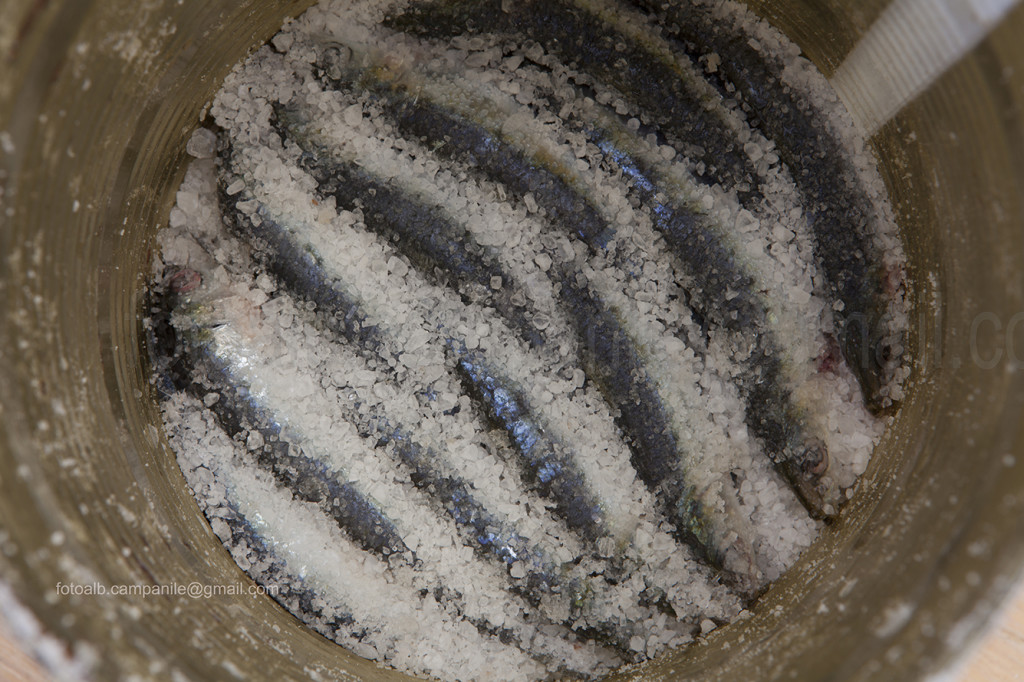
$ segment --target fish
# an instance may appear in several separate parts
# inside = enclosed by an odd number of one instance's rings
[[[231,438],[253,444],[248,450],[256,465],[272,473],[278,484],[290,490],[295,499],[316,504],[360,547],[381,556],[415,564],[415,556],[406,545],[394,525],[367,496],[340,473],[333,472],[310,451],[300,435],[283,427],[289,417],[276,412],[257,396],[233,368],[248,362],[226,338],[227,329],[210,321],[208,308],[189,294],[184,294],[176,301],[172,318],[191,380],[185,389],[212,410],[218,423]]]
[[[380,330],[369,323],[350,292],[346,291],[341,283],[326,274],[317,256],[308,249],[303,248],[289,237],[289,230],[272,217],[263,205],[258,203],[250,194],[229,195],[226,190],[238,178],[232,173],[231,146],[227,144],[221,147],[222,169],[218,197],[222,218],[229,231],[237,237],[254,246],[254,258],[265,267],[268,273],[301,299],[314,305],[321,313],[321,318],[331,331],[361,348],[380,348]],[[240,203],[258,204],[256,210],[248,214],[239,208]]]
[[[718,68],[723,88],[727,83],[741,94],[744,103],[768,139],[774,142],[780,159],[788,166],[806,207],[806,215],[814,235],[815,253],[835,315],[837,336],[846,363],[857,378],[867,406],[876,413],[893,404],[884,389],[892,382],[892,371],[898,364],[883,323],[888,306],[887,279],[882,257],[869,232],[873,210],[847,154],[824,116],[809,104],[780,77],[781,69],[753,47],[744,34],[730,29],[703,7],[680,7],[658,0],[632,0],[637,6],[660,17],[668,35],[680,49],[696,57],[714,53],[720,57]]]
[[[587,488],[584,478],[562,446],[556,446],[544,432],[534,417],[525,415],[525,398],[518,395],[513,404],[497,408],[496,396],[505,391],[505,384],[497,385],[497,374],[479,355],[467,352],[463,344],[451,343],[451,348],[456,357],[453,363],[465,381],[482,412],[497,420],[509,436],[519,455],[527,478],[537,492],[556,503],[556,509],[575,531],[579,532],[590,542],[606,534],[601,505]],[[470,258],[462,241],[453,239],[444,242],[453,262],[464,262]],[[518,417],[511,417],[510,410],[518,411]],[[337,175],[332,182],[340,182]]]
[[[741,371],[734,379],[744,403],[746,424],[763,444],[775,470],[782,475],[812,517],[826,520],[836,514],[838,503],[824,489],[821,481],[829,466],[826,443],[811,433],[802,409],[794,403],[792,393],[786,386],[783,367],[764,303],[756,294],[753,277],[746,272],[705,212],[684,202],[688,191],[666,177],[636,149],[635,136],[617,114],[590,102],[586,109],[565,123],[585,136],[630,183],[631,192],[649,208],[653,228],[662,235],[687,278],[684,285],[690,310],[707,336],[710,329],[725,329],[732,337]],[[543,90],[535,96],[551,110],[568,111],[566,95]],[[700,340],[688,335],[681,340],[697,353],[705,352]]]
[[[521,151],[484,126],[423,97],[400,104],[417,126],[411,128],[391,112],[401,130],[417,137],[444,142],[442,153],[454,156],[517,193],[530,188],[537,203],[545,208],[553,223],[577,237],[598,253],[615,232],[596,211],[568,211],[564,207],[586,205],[586,201],[554,172],[529,162]],[[697,215],[660,198],[660,190],[633,158],[611,144],[609,135],[601,136],[591,127],[595,140],[633,180],[643,198],[656,203],[652,212],[655,225],[698,283],[698,312],[749,340],[751,328],[766,330],[765,312],[751,293],[752,279],[742,272],[731,253]],[[786,478],[807,510],[818,518],[826,518],[834,508],[823,499],[819,483],[827,468],[827,452],[822,441],[815,438],[810,446],[805,443],[800,412],[793,406],[770,348],[762,348],[766,338],[754,335],[754,350],[746,363],[747,370],[739,384],[748,409],[747,422],[754,434],[766,443],[773,466]],[[783,407],[772,410],[757,402],[767,394]],[[777,383],[767,388],[760,384],[769,379]]]
[[[616,420],[629,444],[633,466],[642,482],[657,495],[666,518],[674,525],[677,538],[692,548],[696,555],[717,571],[722,569],[722,554],[715,544],[713,524],[699,499],[699,493],[687,480],[682,456],[684,451],[675,434],[655,388],[647,375],[637,350],[610,310],[605,306],[583,285],[567,279],[562,288],[580,340],[580,350],[587,373],[595,381],[606,400],[617,412]]]
[[[381,444],[394,443],[396,455],[411,472],[411,482],[439,501],[444,510],[474,545],[479,554],[498,559],[506,565],[513,580],[511,591],[536,608],[541,607],[547,594],[561,595],[568,602],[571,619],[586,617],[593,593],[596,588],[594,579],[573,574],[573,562],[564,566],[553,560],[544,549],[521,534],[502,516],[489,510],[474,497],[472,485],[457,474],[444,470],[437,464],[443,460],[440,454],[416,443],[399,428],[392,429],[386,425],[384,416],[375,419]],[[631,624],[599,620],[594,633],[602,645],[610,646],[630,661],[635,655],[628,644],[637,631]],[[521,578],[514,578],[512,565],[522,566],[525,572]],[[573,486],[578,480],[564,482],[562,487],[578,492]],[[607,577],[614,579],[617,567],[612,566],[606,571]]]
[[[400,96],[397,105],[383,107],[403,133],[433,142],[443,142],[435,153],[452,156],[476,168],[488,178],[509,187],[513,194],[530,191],[539,205],[544,207],[551,221],[567,232],[578,237],[597,253],[615,232],[597,211],[568,210],[588,203],[562,177],[542,165],[533,163],[522,151],[485,126],[445,107],[418,91],[418,97]],[[605,384],[603,392],[608,403],[620,412],[623,429],[632,439],[632,460],[648,488],[669,500],[663,507],[675,516],[678,539],[694,548],[697,555],[717,569],[721,568],[721,554],[711,545],[711,535],[693,491],[679,471],[671,481],[667,471],[653,471],[673,467],[679,455],[674,438],[669,444],[653,434],[652,427],[664,433],[668,422],[653,407],[648,411],[621,408],[637,400],[615,389],[635,390],[643,392],[641,404],[645,406],[657,404],[656,390],[646,381],[632,387],[631,378],[624,374],[621,378],[631,383],[615,385]],[[578,309],[569,315],[577,329],[586,330],[592,322],[578,315],[579,300],[566,299],[572,287],[562,284],[562,308]],[[574,281],[575,273],[562,273],[560,279],[564,282]],[[374,91],[395,92],[391,86],[380,85]],[[643,363],[636,357],[633,365],[639,372]],[[607,358],[603,358],[593,366],[602,366]],[[480,385],[475,385],[476,394],[481,397]],[[485,409],[494,414],[493,403]],[[582,300],[591,301],[587,293]]]
[[[651,208],[652,221],[693,280],[687,288],[692,309],[706,330],[710,324],[729,330],[737,337],[736,348],[749,348],[742,375],[737,382],[746,406],[746,421],[753,434],[764,443],[774,468],[785,478],[809,513],[820,519],[831,518],[837,506],[821,485],[830,461],[824,441],[809,433],[803,411],[792,403],[767,326],[765,310],[753,292],[753,280],[735,261],[735,257],[698,214],[665,198],[651,168],[622,149],[625,132],[611,133],[604,117],[605,128],[592,123],[583,126],[591,141],[632,180],[632,190]],[[524,175],[515,172],[518,151],[494,133],[437,103],[418,98],[406,108],[431,108],[416,128],[407,127],[406,133],[432,140],[463,161],[482,170],[490,179],[507,184]],[[557,210],[567,199],[548,204],[549,196],[534,193],[538,203],[551,213],[562,216],[561,222],[596,251],[615,233],[605,222],[591,218]],[[587,229],[587,223],[602,225],[600,229]],[[773,401],[769,407],[762,402],[766,397]],[[573,191],[564,183],[562,192]]]
[[[588,137],[623,174],[632,181],[631,190],[650,209],[653,227],[660,233],[689,278],[686,289],[699,315],[721,328],[746,333],[765,330],[765,310],[753,294],[754,280],[737,262],[734,254],[710,225],[706,216],[671,199],[664,182],[660,182],[655,170],[638,157],[625,151],[621,143],[621,136],[595,125],[584,126]]]
[[[256,427],[266,445],[254,454],[261,465],[271,466],[282,482],[293,488],[300,499],[317,502],[339,500],[343,505],[326,509],[341,519],[343,514],[352,514],[358,527],[354,532],[364,547],[384,554],[408,552],[393,526],[378,513],[370,514],[371,504],[359,502],[351,486],[341,485],[331,479],[323,465],[303,455],[290,454],[302,444],[283,439],[280,418],[260,406],[247,387],[233,380],[230,368],[232,361],[246,362],[244,358],[235,356],[229,346],[222,348],[217,345],[215,332],[193,322],[194,327],[178,329],[191,364],[189,375],[204,377],[203,383],[195,383],[189,388],[201,399],[210,391],[221,395],[212,407],[226,431],[234,438]],[[363,413],[356,403],[348,412],[339,416],[356,425],[362,437],[375,439],[378,447],[393,444],[395,454],[412,472],[411,480],[418,488],[427,489],[479,550],[493,555],[509,565],[519,560],[539,570],[531,570],[524,581],[524,593],[538,603],[541,594],[560,584],[554,564],[533,559],[543,555],[531,547],[528,541],[483,507],[474,497],[469,484],[458,476],[442,472],[433,463],[441,460],[437,454],[416,444],[401,428],[391,426],[382,415]],[[386,541],[371,534],[376,525],[383,529]],[[285,252],[305,252],[299,245],[293,243]],[[319,274],[305,281],[320,281],[325,278],[318,268]],[[365,315],[349,307],[358,319],[365,319]]]
[[[420,448],[398,429],[390,429],[377,415],[367,415],[357,429],[360,435],[375,441],[379,449],[388,441],[400,441],[397,450],[402,451],[402,458],[415,468],[411,478],[419,486],[426,486],[433,497],[449,499],[446,510],[471,529],[482,550],[477,555],[491,553],[509,561],[527,562],[539,556],[521,551],[529,542],[474,501],[467,485],[456,477],[442,477],[432,470],[439,458],[436,453]],[[253,563],[258,563],[270,582],[280,590],[282,604],[293,612],[310,619],[310,624],[320,633],[344,643],[349,638],[362,639],[369,630],[341,606],[326,616],[322,610],[323,597],[305,585],[303,579],[291,572],[269,547],[252,522],[229,503],[216,510],[215,517],[224,520],[230,529],[233,544],[244,543],[250,550]],[[430,588],[425,588],[421,596],[433,598],[443,610],[456,619],[466,619],[482,636],[495,638],[504,645],[516,647],[537,660],[548,662],[551,654],[534,651],[525,638],[531,630],[493,622],[485,616],[474,616],[467,611],[465,596],[442,582]],[[543,597],[537,590],[569,593],[570,581],[564,579],[552,590],[550,585],[537,585],[535,574],[527,573],[521,585],[509,589],[509,593],[522,597],[536,608]],[[397,575],[420,574],[424,568],[418,557],[414,564],[388,562]],[[231,477],[220,481],[230,487]],[[343,412],[340,417],[351,420],[352,416]],[[231,324],[229,319],[218,317],[225,324]],[[550,633],[544,633],[543,639],[552,639]],[[213,411],[220,424],[219,412]],[[247,444],[239,443],[237,447],[246,448]],[[631,629],[625,639],[635,634]],[[563,637],[575,636],[567,631]],[[363,406],[356,404],[353,409],[358,410]],[[296,498],[308,501],[302,494]]]
[[[316,631],[333,640],[345,637],[361,640],[367,635],[368,628],[358,623],[343,604],[327,613],[322,609],[323,597],[305,583],[303,579],[290,572],[284,562],[278,558],[270,544],[253,523],[243,515],[234,502],[224,502],[217,507],[206,511],[208,518],[223,520],[230,534],[230,540],[222,539],[228,546],[245,548],[251,558],[250,565],[259,565],[259,582],[267,591],[268,596],[290,612],[301,614]]]
[[[576,205],[586,203],[560,177],[548,170],[530,163],[520,151],[484,127],[423,97],[417,97],[414,102],[406,99],[400,105],[406,111],[415,110],[414,120],[422,127],[414,130],[405,130],[399,117],[395,116],[399,129],[423,138],[419,133],[433,132],[440,139],[444,139],[448,149],[479,169],[488,177],[507,186],[513,182],[512,191],[529,189],[539,204],[544,206],[550,215],[563,217],[563,228],[580,237],[594,249],[600,249],[612,230],[596,211],[589,216],[584,212],[560,211],[569,201]],[[696,548],[697,555],[721,569],[720,554],[709,546],[710,535],[700,518],[692,518],[692,513],[699,511],[700,505],[695,500],[689,503],[682,502],[693,495],[691,488],[680,480],[666,482],[667,476],[641,472],[641,477],[650,488],[661,491],[671,499],[665,508],[678,516],[672,520],[677,525],[679,539]],[[486,382],[473,381],[474,372],[468,372],[461,358],[458,365],[489,413],[495,415],[494,394],[481,391]],[[651,424],[635,423],[637,411],[633,410],[624,418],[641,433],[648,434]],[[636,456],[643,448],[633,447],[634,464],[648,462],[647,454]],[[671,448],[661,448],[658,456],[677,457],[677,452]],[[646,397],[656,401],[654,389],[645,383]],[[585,511],[569,522],[578,526],[587,516]],[[648,446],[655,445],[654,439],[645,435],[637,437]],[[608,402],[621,411],[621,401],[617,398]],[[502,425],[508,431],[523,424]],[[577,325],[588,324],[576,317]],[[430,115],[418,116],[424,110]],[[565,505],[565,498],[557,498]]]
[[[565,577],[559,564],[546,556],[546,552],[521,534],[502,516],[488,509],[474,496],[471,484],[454,472],[445,471],[438,463],[444,460],[439,453],[417,443],[403,429],[389,425],[385,416],[370,413],[356,422],[360,431],[368,437],[376,437],[380,446],[393,445],[395,455],[411,473],[412,483],[435,499],[464,535],[467,542],[483,555],[493,556],[509,568],[518,562],[525,568],[525,577],[515,580],[515,592],[523,596],[534,606],[540,604],[543,595],[565,589],[573,594],[582,593],[585,586]],[[353,412],[345,415],[353,421],[363,406],[355,403]],[[375,427],[371,432],[367,427],[371,422]]]
[[[209,405],[211,392],[219,396],[210,408],[225,432],[240,442],[257,427],[264,445],[250,448],[258,466],[271,469],[278,481],[287,486],[296,499],[314,503],[335,520],[339,527],[365,550],[414,569],[419,565],[419,559],[405,546],[393,524],[378,511],[372,523],[350,520],[351,505],[331,506],[337,500],[344,500],[344,494],[336,490],[324,465],[312,466],[307,443],[281,416],[266,416],[267,411],[249,386],[242,385],[229,369],[247,361],[255,368],[262,366],[237,338],[225,332],[232,323],[230,316],[214,314],[206,305],[175,313],[179,334],[191,362],[189,393]],[[471,483],[444,467],[442,454],[416,442],[402,426],[392,424],[386,415],[355,400],[339,407],[338,418],[354,425],[357,434],[402,464],[412,484],[438,503],[438,511],[452,520],[466,544],[474,548],[479,558],[499,560],[509,571],[509,592],[522,598],[534,608],[542,608],[548,594],[566,602],[574,618],[585,616],[595,589],[592,578],[576,574],[574,561],[562,566],[500,515],[476,500]],[[629,642],[637,633],[632,625],[613,621],[597,621],[593,635],[601,635],[601,644],[632,660]],[[473,625],[489,633],[500,633],[503,629],[481,620]],[[389,537],[391,546],[363,539],[374,534]],[[200,321],[196,327],[186,327],[181,315]],[[518,639],[505,633],[506,644],[515,644]],[[448,599],[458,612],[458,596]],[[524,572],[516,576],[513,566],[522,566]],[[217,325],[211,331],[202,322]],[[206,350],[204,342],[215,346]]]
[[[828,449],[824,441],[809,432],[799,407],[795,404],[782,376],[782,364],[777,354],[759,345],[744,365],[744,370],[735,380],[745,404],[745,421],[752,434],[763,443],[774,468],[789,484],[811,516],[817,519],[828,520],[834,518],[838,511],[839,500],[834,497],[834,491],[825,490],[822,479],[829,467]]]
[[[585,240],[605,244],[611,232],[594,201],[585,194],[581,182],[567,162],[542,146],[523,149],[500,130],[510,112],[493,101],[479,97],[460,85],[440,77],[422,78],[415,72],[393,68],[384,56],[357,45],[344,45],[351,55],[343,69],[331,63],[332,48],[325,48],[318,64],[319,79],[324,88],[330,90],[353,89],[370,95],[404,136],[424,142],[434,155],[463,162],[470,166],[485,166],[492,169],[493,177],[515,197],[522,198],[530,194],[546,207],[549,220],[558,224],[570,226]],[[350,66],[353,62],[369,64],[362,68]]]
[[[607,243],[610,232],[607,223],[593,204],[572,188],[569,182],[541,158],[532,157],[501,136],[497,131],[428,99],[422,93],[412,94],[397,88],[386,87],[383,82],[374,86],[372,91],[380,95],[384,109],[402,133],[414,139],[424,140],[440,156],[459,160],[473,167],[486,167],[492,169],[492,177],[503,185],[514,197],[523,198],[529,193],[546,208],[550,221],[569,227],[587,242]]]
[[[810,514],[819,519],[831,518],[837,511],[836,501],[826,498],[821,483],[829,462],[826,444],[811,433],[802,411],[795,403],[791,392],[787,387],[781,355],[768,321],[767,310],[755,293],[753,277],[746,273],[705,215],[674,202],[655,169],[624,149],[625,130],[613,132],[594,124],[584,127],[590,140],[633,181],[632,190],[650,207],[653,227],[662,235],[689,279],[686,288],[690,301],[707,327],[723,329],[735,336],[737,347],[743,349],[747,356],[738,358],[741,370],[734,378],[744,404],[746,425],[765,446],[773,466],[789,484]]]
[[[494,254],[480,245],[441,208],[421,201],[395,183],[376,176],[353,161],[344,161],[315,139],[312,123],[298,112],[278,106],[275,110],[275,126],[283,139],[295,142],[304,152],[299,160],[299,167],[308,172],[317,183],[317,192],[322,198],[334,197],[338,206],[350,209],[361,208],[366,227],[387,240],[430,278],[437,272],[453,280],[466,302],[479,301],[491,304],[522,336],[532,348],[543,346],[547,335],[532,322],[534,312],[529,305],[515,305],[514,300],[527,300],[514,278],[499,265]],[[502,283],[496,291],[492,285],[495,280]]]
[[[184,257],[188,267],[169,270],[165,288],[184,305],[152,330],[156,353],[172,355],[157,392],[182,391],[203,402],[200,431],[226,463],[216,482],[238,489],[246,518],[227,520],[237,547],[262,541],[278,554],[248,554],[295,578],[286,606],[355,653],[402,665],[408,641],[429,630],[464,644],[443,657],[446,675],[465,651],[525,674],[544,667],[558,679],[588,670],[592,652],[604,666],[649,658],[699,632],[696,622],[724,622],[756,597],[822,525],[807,517],[831,520],[836,492],[818,419],[830,411],[809,404],[834,380],[813,357],[823,329],[803,315],[820,311],[829,284],[815,275],[810,299],[809,239],[786,175],[773,157],[754,163],[744,144],[760,122],[726,72],[712,87],[699,78],[695,46],[615,0],[479,0],[398,2],[384,26],[359,3],[327,5],[294,24],[236,75],[211,109],[221,126],[216,155],[191,165],[165,245],[166,258]],[[361,526],[346,517],[369,512],[350,506],[338,521],[323,505],[330,476],[361,494],[391,526]],[[869,436],[882,426],[844,394],[831,403],[855,410]],[[206,349],[217,342],[240,358],[262,358],[247,371]],[[781,216],[780,229],[758,235],[744,206],[758,218]],[[189,425],[168,421],[169,434],[184,442]],[[218,203],[229,235],[217,234],[212,203]],[[216,246],[200,259],[189,237]],[[411,672],[437,674],[436,656]],[[209,296],[206,277],[227,287]],[[213,421],[234,441],[227,448]]]
[[[433,563],[414,566],[389,564],[383,573],[380,561],[366,561],[359,551],[346,545],[321,548],[313,541],[314,555],[309,555],[310,548],[301,537],[309,533],[291,533],[296,525],[318,528],[317,514],[289,505],[284,509],[271,503],[263,507],[264,497],[272,491],[243,465],[216,460],[225,455],[220,451],[205,464],[217,470],[216,481],[226,488],[227,504],[218,496],[207,510],[221,537],[233,539],[232,554],[237,558],[243,555],[251,566],[268,567],[275,588],[290,601],[283,604],[317,631],[343,645],[353,647],[356,653],[368,652],[373,658],[388,657],[388,645],[396,631],[409,626],[408,617],[424,627],[437,627],[444,618],[456,623],[466,622],[482,636],[478,640],[464,630],[458,636],[500,655],[508,654],[508,660],[524,660],[504,647],[514,647],[536,660],[548,660],[550,635],[541,635],[544,650],[529,650],[522,644],[523,620],[505,619],[510,628],[494,623],[469,606],[466,596],[442,580],[440,572],[432,572]],[[255,487],[261,493],[257,505],[247,494]],[[394,608],[381,609],[378,599],[389,600]],[[572,644],[556,641],[555,650]],[[422,603],[427,601],[432,599],[438,608]],[[350,624],[341,628],[335,627],[338,622]]]
[[[526,0],[514,3],[497,0],[438,0],[434,2],[415,3],[385,18],[384,26],[420,37],[449,38],[460,35],[484,33],[519,36],[533,40],[568,64],[572,64],[598,81],[608,84],[658,121],[662,130],[676,138],[679,146],[694,150],[696,159],[704,164],[703,178],[707,182],[735,189],[747,199],[756,199],[760,196],[756,171],[735,138],[728,133],[729,127],[686,80],[679,68],[580,3],[545,0]]]
[[[473,493],[472,485],[445,466],[443,455],[430,447],[416,442],[409,430],[399,424],[393,424],[387,416],[355,400],[338,416],[354,426],[362,437],[373,439],[402,464],[414,486],[428,493],[459,529],[465,541],[483,556],[500,561],[508,568],[511,578],[513,564],[523,567],[522,578],[512,578],[511,591],[536,607],[541,606],[548,594],[564,599],[574,617],[587,617],[588,607],[594,594],[593,577],[577,574],[574,561],[564,566],[549,557],[547,552],[517,531],[508,521],[479,502]],[[595,626],[602,643],[629,657],[636,656],[628,645],[636,633],[631,624],[600,620]],[[600,575],[614,582],[619,567],[609,564]],[[308,247],[292,232],[286,231],[285,238],[297,241],[294,250],[309,251]],[[566,478],[564,482],[574,485],[579,481]],[[339,337],[339,341],[351,346],[351,341]],[[463,346],[460,357],[469,357]]]
[[[468,393],[486,412],[490,420],[504,430],[512,446],[522,461],[525,476],[541,496],[554,502],[556,513],[564,519],[569,527],[577,532],[591,544],[609,534],[601,504],[590,490],[566,447],[549,435],[523,395],[512,386],[510,381],[491,368],[478,354],[462,353],[457,362],[457,370]]]

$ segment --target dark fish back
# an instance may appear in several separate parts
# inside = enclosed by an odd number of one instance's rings
[[[247,386],[236,381],[228,367],[198,340],[192,343],[186,341],[184,351],[191,366],[191,375],[197,379],[189,386],[190,392],[201,402],[210,392],[218,395],[210,408],[220,425],[230,437],[240,441],[253,431],[259,432],[261,445],[249,451],[259,466],[271,472],[279,483],[291,491],[296,499],[317,504],[356,543],[364,549],[385,557],[396,557],[412,563],[415,559],[392,522],[385,517],[375,505],[350,484],[328,469],[326,465],[302,453],[302,444],[291,442],[284,436],[279,422],[252,397]]]
[[[554,502],[556,513],[564,519],[568,526],[591,543],[607,534],[601,505],[589,490],[583,476],[567,454],[545,431],[532,414],[527,401],[495,373],[489,370],[483,360],[465,355],[458,361],[457,370],[469,395],[483,408],[489,419],[503,430],[521,459],[523,472],[527,482],[533,485],[540,495]]]
[[[573,231],[584,241],[604,246],[609,236],[608,226],[597,209],[555,172],[533,160],[498,134],[436,103],[416,100],[407,96],[397,95],[386,99],[385,110],[404,134],[426,142],[438,155],[456,159],[472,167],[485,168],[489,177],[502,184],[518,199],[530,192],[539,204],[544,206],[550,221]]]
[[[789,168],[805,205],[807,218],[815,236],[815,254],[825,276],[829,299],[843,303],[835,315],[842,349],[847,363],[858,379],[868,405],[876,410],[881,407],[880,389],[888,382],[884,368],[889,353],[881,327],[886,307],[881,258],[868,231],[871,215],[870,201],[863,193],[847,155],[820,112],[785,84],[778,71],[739,33],[721,28],[704,8],[687,11],[656,0],[632,0],[635,4],[662,17],[681,47],[696,56],[715,53],[721,57],[719,68],[723,78],[742,94],[744,104],[766,136],[775,143],[780,158]]]
[[[260,206],[258,222],[237,208],[237,198],[228,195],[225,190],[233,176],[226,170],[222,174],[218,196],[224,223],[234,235],[253,246],[254,256],[285,289],[301,300],[312,303],[320,313],[320,317],[328,328],[357,347],[375,349],[380,346],[380,330],[367,322],[367,318],[353,298],[344,292],[324,271],[316,256],[300,246],[285,228],[268,215],[265,209]],[[224,169],[230,169],[230,157],[224,157]]]
[[[264,538],[234,504],[223,504],[215,509],[215,517],[225,521],[230,533],[230,546],[248,548],[252,565],[259,565],[261,584],[268,588],[268,595],[288,611],[305,615],[309,625],[318,632],[331,639],[348,636],[360,641],[368,633],[367,629],[358,624],[350,613],[333,609],[328,616],[322,607],[323,597],[290,572],[284,562],[274,554]]]
[[[457,287],[465,302],[489,302],[534,348],[544,345],[547,336],[532,323],[531,308],[527,305],[516,305],[515,298],[526,300],[516,282],[497,262],[496,257],[481,246],[464,230],[458,229],[440,208],[423,203],[395,184],[377,177],[355,164],[332,159],[328,150],[306,148],[298,163],[318,183],[317,192],[323,197],[334,197],[339,207],[361,210],[366,227],[386,240],[403,254],[430,280],[439,285]],[[290,125],[282,123],[277,126],[284,139],[292,139],[303,148],[296,126],[304,125],[297,122]],[[496,292],[490,283],[496,279],[502,283]],[[286,117],[294,119],[296,114]]]
[[[683,451],[675,435],[656,389],[652,386],[634,345],[611,312],[584,287],[568,279],[563,285],[564,301],[579,336],[580,351],[589,376],[593,378],[616,415],[615,420],[623,432],[631,453],[631,461],[641,480],[657,496],[669,520],[675,525],[677,537],[693,548],[696,554],[718,570],[722,567],[719,550],[714,546],[711,528],[692,486],[687,481],[682,459]]]
[[[439,0],[438,2],[417,4],[384,21],[387,26],[421,36],[448,37],[465,33],[518,34],[538,42],[565,62],[616,88],[621,94],[649,113],[695,157],[704,163],[704,180],[735,189],[747,198],[755,198],[759,195],[757,175],[738,143],[712,115],[696,93],[684,85],[678,72],[640,45],[594,15],[568,3],[544,0],[505,3],[500,0]]]

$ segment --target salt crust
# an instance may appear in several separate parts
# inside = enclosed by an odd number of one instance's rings
[[[688,278],[664,252],[647,210],[631,201],[621,177],[567,121],[578,116],[637,131],[644,114],[598,83],[586,83],[597,94],[552,113],[544,105],[587,77],[573,72],[534,44],[512,45],[490,37],[458,38],[440,46],[377,27],[388,2],[321,2],[231,73],[209,112],[234,148],[229,195],[283,225],[362,306],[384,333],[383,357],[399,358],[386,373],[329,336],[312,312],[255,267],[247,246],[225,233],[216,196],[218,174],[209,131],[199,130],[187,149],[194,157],[160,241],[159,276],[165,267],[186,267],[201,272],[206,318],[181,322],[217,328],[216,347],[312,455],[360,486],[391,518],[422,563],[402,569],[356,550],[336,525],[246,464],[246,446],[228,439],[205,404],[187,395],[175,395],[164,404],[165,429],[200,504],[239,563],[258,581],[268,558],[231,533],[218,510],[234,510],[246,518],[289,578],[319,595],[319,613],[306,621],[359,654],[413,673],[452,679],[484,679],[497,668],[511,679],[536,679],[560,668],[594,676],[621,662],[622,653],[599,643],[574,643],[563,622],[569,606],[555,597],[534,608],[506,588],[524,569],[479,561],[461,541],[454,522],[433,512],[429,497],[409,484],[401,466],[346,424],[361,413],[383,415],[444,456],[443,464],[473,482],[478,499],[559,560],[581,559],[577,572],[601,574],[609,555],[620,551],[636,566],[626,581],[601,591],[573,627],[627,622],[637,631],[628,644],[647,658],[741,612],[742,600],[674,541],[649,492],[637,479],[609,407],[582,374],[570,323],[559,307],[554,273],[568,262],[614,312],[642,353],[685,451],[685,465],[701,496],[729,569],[760,588],[791,566],[820,530],[776,473],[744,423],[743,405],[732,382],[742,340],[711,335],[702,345],[684,296]],[[686,154],[648,137],[630,135],[633,155],[646,160],[683,203],[707,216],[763,293],[773,335],[783,340],[787,383],[830,453],[829,484],[845,492],[864,469],[884,426],[864,409],[856,381],[845,366],[821,373],[818,362],[833,324],[811,255],[811,237],[791,178],[769,142],[748,126],[740,107],[726,99],[712,113],[738,136],[766,188],[764,202],[748,211],[730,191],[697,183]],[[273,102],[287,103],[318,123],[311,135],[338,155],[439,209],[495,258],[525,292],[552,342],[530,350],[483,299],[466,305],[453,290],[433,285],[401,253],[366,229],[359,211],[342,210],[317,195],[315,181],[298,166],[299,146],[283,142],[270,125]],[[552,158],[617,232],[601,258],[548,224],[534,197],[509,198],[502,187],[398,134],[371,97],[357,91],[325,91],[313,68],[325,45],[345,46],[350,59],[397,69],[440,102],[498,126],[507,139]],[[489,359],[528,397],[552,435],[571,445],[575,463],[609,515],[610,541],[588,549],[526,485],[504,440],[471,409],[445,355],[452,336]],[[772,30],[731,2],[714,9],[752,37],[792,86],[809,93],[847,148],[876,210],[874,231],[889,268],[901,270],[903,258],[876,169],[826,82]],[[640,15],[590,1],[595,10],[666,56],[670,48]],[[652,586],[664,591],[677,619],[637,603],[637,595]],[[907,324],[901,289],[889,307],[894,339]],[[513,631],[518,648],[481,633],[470,621]],[[441,586],[459,593],[458,607],[418,595]],[[351,614],[361,628],[334,628],[325,614]],[[681,57],[668,56],[703,89],[697,68]]]

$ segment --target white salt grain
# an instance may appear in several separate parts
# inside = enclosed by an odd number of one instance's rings
[[[189,139],[186,146],[186,152],[195,158],[211,158],[215,154],[217,138],[214,132],[205,128],[198,128]]]

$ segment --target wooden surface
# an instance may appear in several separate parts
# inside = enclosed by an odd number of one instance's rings
[[[958,682],[1024,682],[1024,589],[1020,589],[1012,604],[1002,616],[999,624],[985,639],[975,652],[969,656],[958,676],[952,678]],[[49,679],[38,665],[10,640],[9,632],[4,623],[0,622],[0,682],[49,682]]]
[[[7,682],[46,682],[48,679],[35,661],[25,654],[10,638],[10,633],[5,623],[0,619],[0,681]]]
[[[1007,682],[1024,680],[1024,588],[1018,587],[1016,596],[1005,612],[1001,615],[998,625],[987,635],[978,648],[968,658],[959,676],[955,678],[958,682]]]

